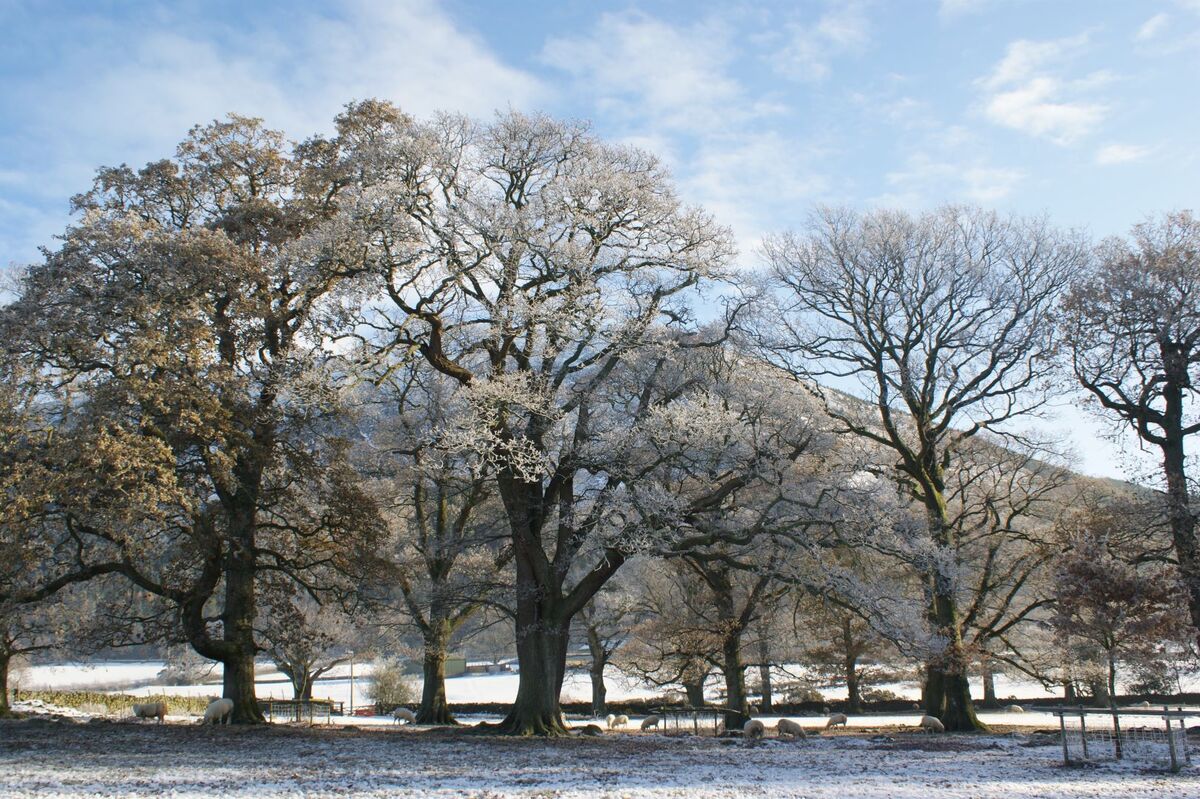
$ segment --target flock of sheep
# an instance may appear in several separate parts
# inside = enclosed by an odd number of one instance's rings
[[[213,700],[207,707],[201,723],[206,724],[216,724],[223,723],[227,725],[231,722],[234,708],[233,700],[226,698]],[[168,704],[162,701],[144,703],[135,703],[132,708],[134,718],[155,719],[162,724],[168,712]]]

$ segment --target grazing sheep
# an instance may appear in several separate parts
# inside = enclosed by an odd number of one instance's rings
[[[392,714],[393,718],[393,723],[399,723],[402,721],[412,724],[416,722],[416,715],[406,707],[400,706],[395,708]]]
[[[232,700],[228,698],[223,698],[212,701],[207,707],[205,711],[202,724],[220,724],[222,721],[227,725],[231,723],[234,708],[234,704]]]
[[[623,727],[629,724],[628,716],[624,715],[617,715],[609,714],[606,718],[606,723],[609,730]]]
[[[133,715],[138,718],[157,718],[159,723],[163,723],[164,718],[168,711],[166,703],[161,701],[156,702],[144,703],[135,703],[133,706]]]
[[[1140,708],[1148,708],[1152,707],[1152,703],[1147,700],[1143,700],[1142,702],[1135,703],[1131,705],[1131,707]]]
[[[944,725],[938,718],[927,715],[923,715],[918,725],[923,731],[931,733],[941,733],[946,731]]]
[[[847,725],[848,719],[847,715],[842,713],[831,714],[827,720],[826,729],[829,729],[837,726],[841,726],[845,727]]]
[[[1006,712],[1013,713],[1024,713],[1025,711],[1023,707],[1019,705],[1013,704],[1012,705],[1008,705],[1005,709]]]
[[[653,728],[657,729],[663,719],[662,715],[658,714],[653,714],[648,716],[641,722],[640,729],[644,731]]]
[[[807,737],[804,729],[800,724],[789,719],[783,718],[778,721],[776,727],[778,733],[780,737],[787,736],[794,738],[802,738]]]
[[[764,738],[766,730],[764,723],[756,719],[751,719],[744,724],[743,731],[743,736],[749,740],[758,740]]]

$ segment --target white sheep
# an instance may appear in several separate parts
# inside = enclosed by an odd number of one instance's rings
[[[413,725],[416,721],[416,715],[406,707],[400,706],[395,708],[392,714],[393,718],[393,723],[399,723],[403,721]]]
[[[804,738],[806,735],[804,728],[798,723],[789,719],[783,718],[777,722],[776,728],[780,737],[787,736],[795,738]]]
[[[927,715],[923,715],[918,725],[923,731],[931,733],[941,733],[946,731],[944,725],[938,718]]]
[[[629,722],[628,716],[624,715],[619,715],[609,714],[606,718],[607,729],[612,730],[626,726]]]
[[[642,721],[640,727],[644,731],[653,728],[657,729],[663,720],[663,716],[659,714],[651,714]]]
[[[226,698],[223,698],[212,701],[207,707],[205,711],[202,724],[218,724],[223,722],[227,725],[231,723],[234,707],[234,703],[232,699]]]
[[[1142,702],[1135,703],[1129,706],[1131,707],[1140,708],[1148,708],[1152,707],[1152,703],[1147,700],[1143,700]]]
[[[1008,705],[1005,709],[1006,712],[1013,713],[1024,713],[1025,711],[1023,707],[1016,704],[1011,704],[1013,705]]]
[[[164,718],[168,711],[166,703],[161,701],[156,702],[144,703],[135,703],[133,706],[133,715],[138,718],[157,718],[159,723],[163,723]]]
[[[847,725],[848,719],[847,715],[842,713],[836,713],[829,716],[826,726],[826,730],[837,726],[841,726],[845,727]]]
[[[743,737],[749,740],[756,740],[764,738],[766,730],[764,723],[756,719],[751,719],[744,724],[743,731]]]

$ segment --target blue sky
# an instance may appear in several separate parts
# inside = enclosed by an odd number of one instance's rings
[[[492,2],[461,0],[286,2],[0,2],[0,265],[28,262],[67,222],[67,201],[101,164],[140,163],[169,154],[190,126],[233,111],[260,116],[297,138],[323,130],[346,101],[372,96],[388,98],[418,117],[442,108],[483,116],[508,106],[590,119],[600,134],[653,149],[672,166],[684,199],[704,205],[736,232],[746,265],[756,263],[756,244],[763,234],[797,224],[814,203],[920,208],[957,201],[1041,215],[1099,236],[1123,231],[1146,215],[1173,208],[1200,208],[1200,0],[808,0],[801,2]],[[1121,459],[1070,410],[1064,422],[1089,472],[1118,475]]]

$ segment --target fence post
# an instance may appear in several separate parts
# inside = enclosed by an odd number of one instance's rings
[[[1171,766],[1171,771],[1175,772],[1179,771],[1179,765],[1175,741],[1169,715],[1169,707],[1164,704],[1163,708]]]
[[[1070,765],[1070,760],[1069,751],[1066,734],[1065,721],[1065,712],[1060,711],[1058,714],[1060,721],[1061,740],[1063,752],[1064,763],[1065,767]]]
[[[1089,755],[1086,734],[1086,714],[1082,705],[1078,706],[1078,712],[1080,720],[1081,732],[1081,742],[1083,758],[1086,762],[1089,759]]]
[[[1112,715],[1114,734],[1114,742],[1115,758],[1119,760],[1123,759],[1123,752],[1121,738],[1121,732],[1118,711],[1115,698],[1110,698],[1110,704]]]
[[[1188,745],[1187,732],[1185,722],[1185,717],[1181,715],[1179,719],[1180,729],[1181,732],[1180,737],[1183,749],[1184,761],[1187,765],[1191,763],[1190,752]],[[1182,712],[1182,707],[1177,707],[1177,711]]]

